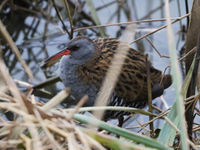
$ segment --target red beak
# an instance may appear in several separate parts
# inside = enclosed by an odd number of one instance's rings
[[[64,50],[63,50],[46,59],[47,60],[44,60],[43,64],[40,66],[43,68],[50,67],[51,66],[60,60],[62,56],[67,55],[68,55],[72,52],[70,50],[66,49]]]

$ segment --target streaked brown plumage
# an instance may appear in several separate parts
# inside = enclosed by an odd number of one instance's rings
[[[93,105],[94,101],[99,90],[101,86],[106,73],[111,63],[113,57],[119,45],[120,41],[114,38],[102,38],[91,40],[85,37],[78,37],[73,40],[68,44],[67,51],[70,50],[70,56],[62,59],[60,65],[61,74],[61,78],[66,86],[70,86],[73,94],[80,94],[77,98],[82,97],[84,93],[89,95],[90,100],[88,105]],[[134,107],[144,107],[147,102],[148,95],[147,88],[147,72],[145,55],[133,49],[127,44],[125,44],[129,49],[128,55],[126,57],[117,83],[114,91],[112,100],[110,100],[110,105],[120,105]],[[164,89],[168,88],[171,84],[171,75],[162,75],[161,71],[154,68],[149,60],[148,62],[150,67],[150,75],[152,91],[152,97],[153,99],[163,94]],[[52,57],[46,60],[46,64],[54,57],[59,54],[57,54]],[[79,91],[79,88],[85,87],[85,92]],[[72,76],[77,76],[74,80]],[[75,83],[77,79],[80,82]],[[93,88],[95,89],[89,92]],[[78,62],[80,59],[80,63]],[[111,115],[110,113],[107,114]]]
[[[140,100],[147,99],[147,72],[145,56],[141,53],[131,48],[130,48],[129,52],[125,60],[125,62],[122,68],[115,90],[117,94],[117,96],[122,98],[127,101],[135,101]],[[114,38],[101,38],[99,39],[94,39],[93,42],[97,45],[99,50],[100,50],[99,57],[90,61],[89,61],[85,64],[78,67],[77,72],[86,84],[91,83],[89,84],[94,84],[100,87],[114,55],[120,42],[120,41]],[[151,83],[152,85],[160,83],[160,82],[163,76],[163,80],[162,84],[164,84],[164,88],[166,88],[171,85],[171,76],[167,75],[162,76],[162,75],[161,71],[156,69],[152,66],[150,61],[147,62],[150,64]]]

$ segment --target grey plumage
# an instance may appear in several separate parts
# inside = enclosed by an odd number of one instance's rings
[[[92,106],[94,103],[107,71],[108,70],[113,57],[119,45],[120,41],[114,38],[103,38],[91,40],[91,39],[84,37],[78,37],[69,42],[67,49],[67,55],[63,56],[60,63],[60,76],[65,86],[71,88],[71,93],[75,98],[79,100],[86,94],[89,96],[89,100],[86,102],[85,106]],[[148,63],[150,68],[150,74],[152,93],[152,97],[153,99],[163,94],[164,89],[168,88],[172,83],[170,75],[162,75],[161,71],[153,67],[150,61],[146,62],[145,55],[138,52],[127,45],[129,51],[124,63],[118,80],[112,96],[109,102],[109,105],[114,106],[125,106],[141,108],[145,106],[147,102],[148,93],[147,86],[147,74],[146,63]],[[113,118],[120,114],[122,115],[124,114],[120,112],[114,113],[109,111],[105,114],[105,118]],[[51,58],[47,59],[47,62],[51,60],[57,56],[61,57],[56,54]],[[62,53],[66,53],[63,50]]]

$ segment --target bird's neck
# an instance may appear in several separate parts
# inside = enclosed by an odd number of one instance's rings
[[[83,67],[83,65],[73,64],[71,64],[67,58],[68,57],[64,57],[61,59],[60,66],[60,77],[63,82],[65,86],[66,87],[70,87],[71,89],[71,95],[73,95],[74,96],[76,100],[80,100],[86,93],[89,97],[89,99],[85,104],[86,106],[90,106],[93,105],[96,98],[96,93],[97,95],[98,90],[95,85],[90,84],[86,84],[86,82],[84,82],[84,76],[86,75],[81,74],[77,71]]]
[[[68,83],[72,83],[76,81],[78,78],[77,73],[76,75],[76,71],[79,65],[75,63],[72,63],[69,58],[70,57],[63,56],[65,57],[62,57],[60,64],[60,77],[64,83],[66,87]]]
[[[64,83],[67,82],[73,83],[78,81],[80,79],[83,84],[86,83],[91,83],[87,80],[91,79],[88,77],[91,75],[90,73],[95,64],[95,60],[92,59],[83,64],[84,63],[79,63],[75,61],[77,60],[71,60],[70,57],[66,56],[63,56],[60,63],[60,76]],[[64,81],[67,80],[69,81]]]

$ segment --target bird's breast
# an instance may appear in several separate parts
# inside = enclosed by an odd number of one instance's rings
[[[85,104],[86,106],[90,106],[94,105],[94,102],[96,98],[98,91],[97,87],[93,84],[85,84],[82,77],[81,76],[77,74],[77,69],[79,66],[79,65],[71,63],[69,57],[65,57],[65,56],[61,59],[60,66],[60,77],[63,82],[63,83],[65,86],[66,87],[70,87],[71,89],[71,95],[73,95],[74,96],[76,100],[80,100],[83,96],[87,94],[89,97],[89,98]]]

